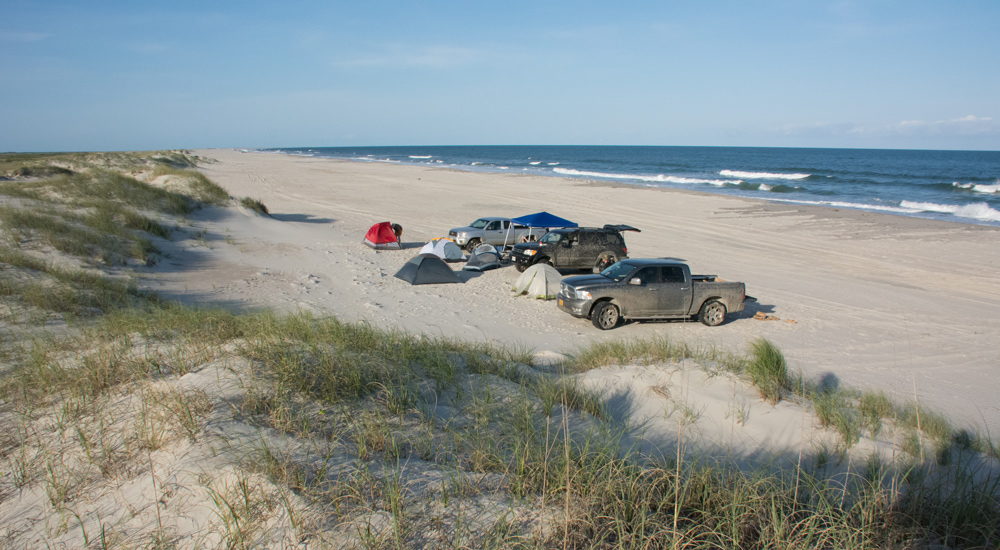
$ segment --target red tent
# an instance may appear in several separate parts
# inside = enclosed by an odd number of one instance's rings
[[[373,248],[381,250],[388,249],[398,249],[402,248],[389,221],[373,224],[366,234],[363,242]]]

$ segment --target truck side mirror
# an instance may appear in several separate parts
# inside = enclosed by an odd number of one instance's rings
[[[641,286],[642,284],[642,280],[637,277],[633,277],[635,278],[631,278],[628,282],[628,284],[637,286]]]

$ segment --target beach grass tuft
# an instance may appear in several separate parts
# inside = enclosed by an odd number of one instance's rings
[[[783,393],[790,386],[786,362],[782,353],[774,344],[762,338],[753,342],[751,349],[751,357],[746,366],[746,372],[764,399],[773,404],[779,402]]]
[[[243,197],[239,202],[241,206],[262,215],[269,215],[268,207],[259,200],[249,197]]]

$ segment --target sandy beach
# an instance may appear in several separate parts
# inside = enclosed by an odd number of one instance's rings
[[[259,198],[271,212],[270,219],[247,211],[238,217],[211,211],[193,219],[204,231],[204,252],[195,263],[166,261],[147,277],[147,284],[165,296],[192,303],[299,311],[429,335],[496,342],[536,352],[571,355],[594,341],[660,338],[741,354],[755,338],[768,338],[784,352],[791,369],[816,382],[867,390],[881,390],[901,401],[916,400],[947,415],[956,424],[992,434],[1000,433],[995,335],[1000,329],[1000,229],[848,210],[796,206],[707,194],[516,175],[472,173],[426,167],[345,161],[226,150],[201,150],[196,154],[215,161],[204,165],[203,172],[233,195]],[[392,276],[422,244],[482,215],[516,216],[546,210],[588,226],[627,222],[643,232],[626,234],[630,257],[674,257],[688,262],[694,271],[746,282],[748,293],[759,300],[714,329],[694,322],[633,323],[603,332],[558,310],[553,303],[512,296],[509,288],[518,274],[512,267],[466,276],[463,284],[412,286]],[[404,226],[404,251],[375,251],[360,243],[369,225],[386,219]],[[753,319],[761,311],[773,320]]]
[[[623,547],[621,533],[637,532],[648,547],[695,536],[721,547],[758,547],[744,533],[756,530],[769,545],[883,548],[905,540],[936,541],[960,531],[958,547],[995,547],[996,435],[1000,429],[991,337],[1000,326],[997,228],[588,181],[228,150],[52,157],[78,172],[53,178],[8,176],[0,203],[4,231],[19,248],[3,250],[6,317],[0,325],[16,362],[5,373],[0,494],[0,547],[61,547],[138,547],[505,548],[524,540],[542,547]],[[682,258],[698,273],[744,282],[756,301],[715,328],[693,321],[627,323],[605,332],[559,310],[554,302],[514,295],[515,267],[460,273],[461,284],[411,285],[393,276],[429,240],[484,215],[518,216],[544,210],[590,226],[625,223],[643,230],[626,234],[630,256]],[[782,370],[777,395],[767,393],[755,366],[782,364],[761,343],[771,341],[806,386],[792,389]],[[371,224],[387,220],[403,225],[402,250],[375,251],[361,242]],[[74,213],[92,196],[105,197],[87,218]],[[131,235],[114,224],[144,227]],[[81,167],[114,167],[123,175]],[[809,390],[817,386],[867,392]],[[712,521],[732,528],[703,530]],[[154,221],[128,209],[147,209]]]

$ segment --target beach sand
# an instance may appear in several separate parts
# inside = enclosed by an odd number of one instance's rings
[[[170,239],[157,239],[158,263],[136,268],[138,285],[185,303],[239,310],[269,309],[369,323],[379,328],[473,342],[483,341],[534,353],[532,365],[513,363],[511,379],[459,366],[451,386],[429,391],[420,413],[383,414],[380,397],[337,405],[282,397],[271,407],[256,408],[277,386],[238,340],[212,344],[138,337],[81,351],[77,360],[122,363],[122,348],[154,364],[174,365],[173,374],[119,384],[77,413],[72,399],[25,414],[6,414],[9,475],[0,482],[0,537],[12,547],[82,547],[107,534],[111,546],[139,546],[368,547],[403,533],[406,547],[474,546],[501,524],[518,540],[562,542],[574,517],[550,498],[518,495],[508,485],[521,474],[472,467],[448,449],[473,454],[479,438],[490,439],[507,407],[535,406],[547,449],[553,419],[581,439],[607,434],[625,455],[655,464],[688,464],[748,468],[780,477],[814,471],[831,489],[869,474],[874,459],[904,467],[927,462],[939,444],[902,425],[868,426],[851,437],[821,423],[810,401],[791,395],[772,405],[746,380],[705,357],[641,364],[604,365],[556,377],[551,365],[598,342],[663,339],[710,351],[743,355],[757,338],[771,340],[808,382],[887,393],[899,403],[917,402],[992,440],[1000,430],[993,336],[1000,327],[1000,229],[843,210],[812,208],[698,193],[561,179],[206,149],[200,169],[235,197],[262,200],[270,216],[229,203],[200,209],[177,223]],[[558,310],[554,302],[512,295],[511,287],[519,273],[511,266],[483,273],[462,272],[463,283],[412,286],[392,275],[428,241],[484,215],[518,216],[544,209],[587,226],[626,222],[643,230],[626,234],[630,256],[685,259],[695,271],[744,282],[758,301],[717,328],[691,322],[633,322],[605,332]],[[570,379],[601,397],[601,419],[557,404],[546,414],[537,382]],[[403,250],[375,251],[361,242],[371,224],[388,220],[403,225]],[[992,457],[950,460],[956,474],[981,476],[988,492],[998,466]],[[394,455],[364,435],[377,428],[420,450]],[[388,499],[346,496],[374,494],[397,486],[401,509],[391,514]],[[149,176],[158,187],[184,186],[177,175]]]
[[[207,209],[191,219],[205,231],[202,243],[183,259],[169,260],[145,274],[145,284],[168,297],[199,304],[242,308],[269,307],[282,311],[303,311],[433,336],[495,342],[547,354],[572,355],[593,342],[663,337],[701,347],[742,354],[755,339],[768,338],[784,352],[791,370],[828,385],[882,391],[901,402],[916,400],[948,416],[954,423],[990,434],[1000,433],[995,334],[1000,334],[1000,229],[840,209],[819,208],[673,190],[508,174],[471,173],[431,167],[347,161],[225,150],[202,150],[195,153],[212,161],[201,170],[235,197],[261,199],[272,216],[221,209]],[[756,302],[717,328],[694,322],[634,322],[607,332],[559,311],[553,302],[513,296],[509,289],[518,274],[512,267],[467,276],[463,284],[412,286],[392,276],[426,241],[484,215],[518,216],[544,210],[589,226],[625,222],[643,231],[626,234],[630,257],[673,257],[689,262],[693,271],[745,282]],[[370,224],[388,220],[403,225],[405,250],[376,252],[360,242]],[[772,320],[754,319],[761,312]]]

